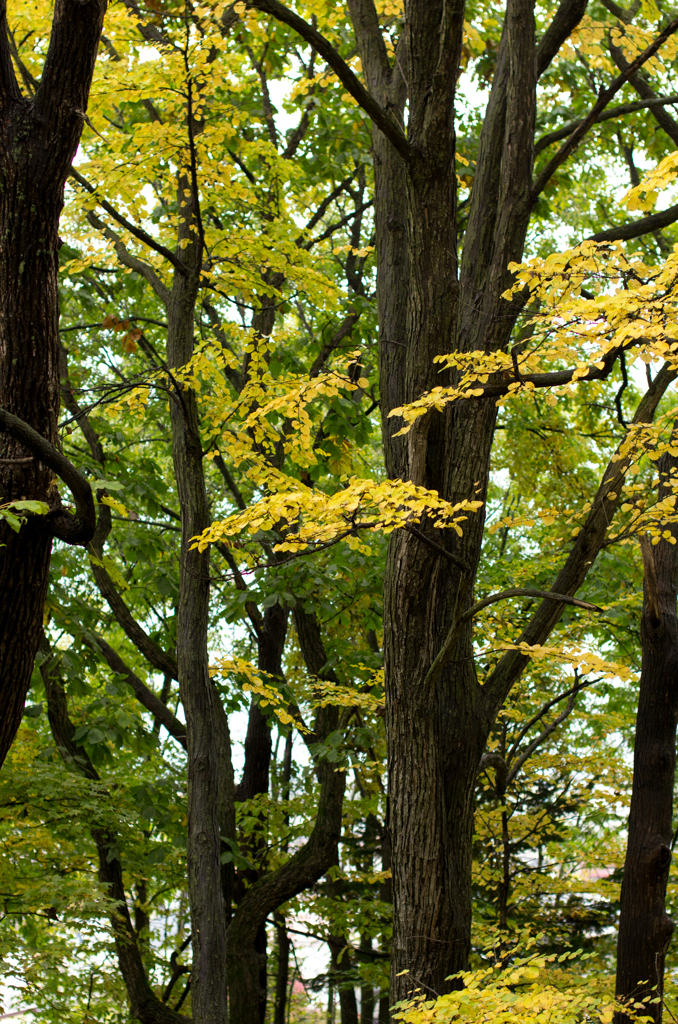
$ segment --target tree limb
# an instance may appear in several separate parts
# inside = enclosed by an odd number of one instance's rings
[[[170,262],[173,267],[184,276],[189,272],[185,263],[174,253],[156,240],[144,230],[138,227],[121,214],[105,199],[99,197],[98,190],[74,168],[70,168],[70,176],[86,191],[96,198],[97,204],[111,216],[113,220],[144,244]]]
[[[621,457],[618,449],[606,469],[586,521],[552,587],[552,592],[573,595],[581,586],[604,543],[610,523],[621,500],[626,471],[633,460],[633,452]],[[529,661],[531,656],[518,650],[510,650],[503,655],[484,683],[483,690],[495,708],[499,708]],[[518,642],[533,645],[544,643],[562,614],[563,605],[552,601],[543,601],[520,636]],[[665,363],[638,405],[632,423],[651,423],[660,401],[668,388],[678,375],[677,371]]]
[[[391,111],[384,109],[365,88],[348,65],[324,36],[315,29],[307,22],[277,0],[248,0],[247,6],[255,8],[274,17],[294,30],[319,53],[339,79],[345,88],[389,140],[404,160],[409,161],[412,155],[412,149],[404,133]]]
[[[604,230],[590,236],[590,240],[597,242],[603,242],[621,240],[630,240],[658,230],[675,223],[678,219],[678,204],[663,211],[637,219],[627,224]]]
[[[67,458],[28,424],[4,409],[0,408],[0,429],[17,440],[37,458],[56,473],[67,485],[75,498],[76,510],[75,517],[60,507],[52,511],[46,516],[50,529],[55,536],[71,544],[87,544],[95,534],[96,518],[93,494],[88,481],[72,464]]]
[[[9,104],[21,100],[21,91],[18,84],[13,66],[9,43],[9,29],[7,18],[6,0],[0,0],[0,106],[4,108]]]
[[[596,119],[596,124],[642,110],[678,103],[678,94],[673,94],[668,97],[657,97],[626,103],[605,111]],[[541,152],[550,145],[567,137],[582,123],[583,119],[579,119],[568,123],[558,129],[543,135],[535,142],[535,156]]]
[[[169,734],[187,750],[186,727],[159,698],[132,670],[124,661],[111,645],[101,636],[95,633],[87,633],[84,638],[87,645],[101,653],[112,670],[116,673],[123,676],[134,692],[137,699],[166,729]]]
[[[580,22],[585,13],[587,5],[587,0],[562,0],[551,23],[544,34],[537,47],[537,76],[541,77],[550,64],[562,45]]]

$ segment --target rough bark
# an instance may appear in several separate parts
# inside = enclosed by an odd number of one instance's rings
[[[59,226],[65,180],[81,134],[105,8],[105,0],[57,0],[47,58],[36,94],[31,101],[21,95],[11,63],[5,2],[0,3],[0,406],[26,422],[51,443],[56,444],[59,386],[57,346],[59,309],[57,285]],[[0,592],[3,596],[0,612],[0,765],[5,757],[19,724],[41,632],[52,536],[37,516],[16,533],[0,523]],[[0,492],[3,501],[27,498],[58,504],[50,468],[5,432],[0,435]]]
[[[289,980],[289,959],[291,944],[286,928],[285,917],[281,914],[277,913],[273,916],[276,923],[276,930],[278,961],[273,1012],[273,1024],[286,1024],[287,995]]]
[[[677,546],[663,539],[655,546],[648,537],[642,537],[641,544],[644,567],[643,613],[641,623],[642,665],[635,733],[633,785],[628,827],[628,837],[621,896],[621,907],[617,954],[616,995],[646,1003],[645,1014],[658,1024],[662,1018],[664,964],[674,925],[666,911],[665,900],[671,856],[673,796],[676,754],[676,727],[678,723],[678,617],[676,605],[678,557]],[[659,462],[659,501],[673,493],[668,474],[678,467],[678,459],[666,454]],[[624,1013],[617,1013],[616,1024],[626,1024],[629,1019]]]

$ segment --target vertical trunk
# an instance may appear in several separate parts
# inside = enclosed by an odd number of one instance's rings
[[[177,617],[177,657],[180,692],[187,723],[188,759],[188,882],[191,907],[193,960],[191,987],[194,1024],[224,1024],[227,1019],[227,991],[225,979],[226,935],[220,859],[220,822],[222,805],[218,698],[209,677],[207,638],[209,607],[209,548],[202,552],[192,546],[192,538],[204,531],[210,522],[205,485],[197,405],[195,394],[186,387],[174,392],[170,401],[173,461],[182,519],[179,595]],[[193,202],[182,199],[190,181],[180,175],[177,189],[186,217],[180,222],[179,242],[188,242],[182,256],[189,270],[186,274],[176,273],[168,306],[167,358],[170,369],[184,365],[192,357],[194,312],[198,289],[202,245],[196,239]]]
[[[658,1024],[662,1018],[662,997],[665,958],[674,926],[666,912],[665,901],[671,854],[673,793],[676,753],[676,728],[678,721],[678,620],[676,605],[677,546],[662,539],[656,546],[645,536],[641,542],[645,574],[643,612],[641,625],[642,665],[635,737],[633,786],[628,828],[628,841],[621,895],[621,909],[617,956],[616,995],[647,1003],[644,1012]],[[658,465],[660,477],[659,499],[673,493],[668,474],[678,465],[678,459],[664,455]],[[627,1016],[622,1013],[616,1015],[617,1024],[626,1024]]]
[[[276,923],[276,930],[278,953],[278,966],[276,978],[275,1003],[274,1007],[273,1024],[285,1024],[286,1020],[287,998],[287,993],[289,981],[289,966],[290,940],[285,925],[285,917],[281,914],[277,913],[273,916]]]
[[[363,984],[361,987],[360,1002],[360,1024],[374,1024],[374,1010],[375,1006],[374,989],[371,984]],[[371,939],[367,936],[361,938],[360,949],[366,951],[371,951],[372,947]]]
[[[449,987],[446,977],[467,966],[471,920],[471,856],[475,773],[495,713],[475,678],[471,628],[461,635],[448,664],[436,675],[429,671],[447,633],[457,606],[469,604],[482,544],[483,514],[474,514],[465,524],[462,539],[438,533],[435,540],[469,565],[468,573],[455,568],[416,538],[402,532],[392,534],[386,568],[384,637],[394,908],[391,1002],[396,1002],[416,986],[442,993]],[[516,0],[507,6],[502,51],[488,111],[492,116],[484,134],[469,215],[460,292],[456,251],[454,100],[464,5],[411,1],[404,8],[409,37],[406,77],[409,89],[409,140],[413,148],[407,176],[409,266],[404,401],[412,401],[425,390],[448,381],[432,361],[437,354],[492,349],[507,343],[512,323],[509,306],[501,298],[510,259],[520,258],[530,211],[531,149],[534,124],[536,71],[533,9],[529,0]],[[484,501],[496,412],[493,402],[457,403],[442,413],[420,418],[408,435],[402,475],[454,502],[474,496]]]
[[[0,2],[0,405],[23,420],[55,444],[59,404],[58,339],[58,232],[65,180],[80,137],[105,9],[100,0],[78,4],[57,0],[52,33],[42,78],[33,102],[22,97],[13,72],[8,43],[5,2]],[[0,522],[0,760],[2,764],[19,724],[41,633],[51,546],[50,530],[39,520],[29,521],[17,534]],[[56,504],[58,497],[51,485],[52,472],[9,436],[0,434],[0,502],[32,498]]]
[[[333,982],[339,993],[340,1013],[341,1024],[360,1024],[358,1013],[358,1009],[355,989],[350,981],[351,967],[349,955],[344,942],[341,937],[331,937],[328,943],[331,950]]]

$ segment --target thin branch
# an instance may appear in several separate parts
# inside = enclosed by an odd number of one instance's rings
[[[459,617],[455,617],[445,640],[438,654],[431,665],[427,673],[425,683],[429,684],[435,680],[447,663],[459,638],[464,624],[474,618],[480,611],[494,603],[514,597],[524,596],[541,598],[560,604],[570,604],[591,611],[602,612],[600,607],[560,593],[529,588],[511,588],[497,593],[477,602]]]
[[[74,168],[70,168],[70,175],[85,191],[94,196],[99,206],[103,209],[122,227],[144,244],[170,262],[177,271],[183,275],[188,275],[188,269],[183,261],[174,253],[156,240],[144,230],[138,227],[121,214],[106,200],[98,196],[97,189]]]
[[[113,243],[115,252],[121,263],[136,272],[146,280],[163,304],[167,306],[170,300],[170,291],[160,278],[154,269],[147,263],[130,253],[119,234],[109,227],[92,211],[88,211],[87,216],[88,222],[94,227],[101,232],[104,237]]]
[[[656,231],[675,223],[678,219],[678,204],[664,210],[633,221],[625,225],[604,230],[593,235],[588,239],[597,242],[604,242],[620,240],[630,240]]]
[[[542,706],[540,710],[526,723],[524,724],[512,746],[507,754],[506,761],[510,764],[517,751],[518,746],[522,740],[529,731],[552,707],[586,687],[600,682],[600,678],[581,682],[577,682],[567,690],[552,699]]]
[[[123,676],[132,689],[137,699],[167,730],[169,734],[187,750],[186,727],[159,698],[132,670],[102,636],[95,633],[85,634],[85,643],[91,648],[97,650],[102,654],[109,666],[115,673]]]
[[[645,109],[678,103],[678,94],[673,94],[668,97],[658,97],[626,103],[604,112],[594,122],[597,124]],[[566,124],[558,129],[543,135],[535,142],[535,156],[552,144],[568,137],[577,127],[583,123],[583,118]]]
[[[450,552],[441,545],[427,536],[415,527],[411,525],[406,525],[402,528],[406,530],[450,562],[457,568],[467,575],[471,572],[471,566],[467,562]]]

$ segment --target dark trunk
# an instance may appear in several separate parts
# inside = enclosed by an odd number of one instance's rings
[[[678,721],[678,616],[676,610],[677,545],[662,539],[654,546],[648,536],[641,541],[645,574],[643,612],[641,624],[642,664],[635,736],[633,785],[628,828],[628,841],[621,895],[621,909],[618,941],[616,990],[618,996],[645,1002],[643,1013],[659,1024],[662,1018],[662,1002],[665,958],[674,926],[666,912],[665,899],[671,856],[673,794],[676,754],[676,728]],[[659,500],[673,492],[668,473],[678,465],[675,457],[663,456],[658,465],[660,479]],[[626,1024],[628,1017],[621,1012],[615,1016],[617,1024]]]
[[[286,1024],[287,997],[289,980],[289,968],[290,940],[286,929],[284,916],[277,913],[275,915],[278,959],[273,1020],[273,1024]]]
[[[374,1024],[374,1016],[375,1002],[374,989],[371,984],[362,984],[360,994],[360,1024]],[[372,942],[368,935],[361,937],[360,950],[368,952],[372,950]]]
[[[58,341],[58,232],[65,180],[80,137],[105,9],[104,0],[59,0],[56,6],[50,45],[40,85],[32,102],[20,95],[9,53],[5,2],[0,3],[0,406],[24,420],[52,444],[56,443],[59,402]],[[19,725],[40,638],[52,539],[47,523],[37,517],[16,533],[0,521],[0,712],[0,765],[5,757]],[[58,504],[57,490],[50,485],[54,473],[19,443],[3,433],[0,437],[0,503],[27,498]]]
[[[360,1024],[358,1013],[358,1008],[355,989],[351,980],[352,971],[349,952],[344,940],[340,937],[331,937],[328,942],[331,954],[333,985],[339,994],[340,1014],[341,1024]]]
[[[268,916],[284,903],[312,884],[325,873],[334,860],[341,828],[345,776],[326,761],[318,761],[316,767],[320,790],[315,826],[306,843],[277,871],[266,873],[246,891],[228,927],[228,965],[231,1024],[251,1024],[259,1019],[265,994],[261,987],[261,957],[256,948],[256,939]],[[315,617],[305,614],[298,604],[295,610],[295,622],[304,659],[311,675],[321,675],[327,659]],[[339,709],[329,706],[318,710],[313,735],[307,738],[309,743],[320,742],[340,726]]]
[[[182,518],[182,534],[177,622],[177,656],[180,693],[186,717],[188,748],[188,884],[191,908],[193,963],[191,982],[193,1017],[195,1024],[224,1024],[227,1019],[226,954],[226,916],[222,887],[220,827],[226,797],[222,763],[226,738],[221,736],[225,717],[209,674],[207,635],[209,616],[209,547],[202,551],[192,546],[194,537],[204,531],[210,522],[203,468],[203,459],[196,396],[189,388],[175,389],[170,402],[173,462]],[[196,204],[183,198],[191,179],[179,176],[178,193],[186,215],[179,227],[179,242],[187,244],[182,256],[188,269],[186,273],[176,272],[167,307],[168,321],[167,358],[170,369],[186,365],[193,353],[193,328],[202,246],[196,238]]]

